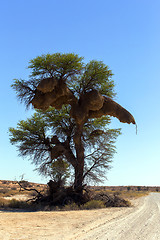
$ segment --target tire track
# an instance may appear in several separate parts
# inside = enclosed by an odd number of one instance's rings
[[[95,228],[89,230],[83,234],[81,234],[74,239],[79,240],[88,240],[92,239],[101,240],[153,240],[160,240],[160,193],[152,193],[144,198],[139,206],[134,208],[130,211],[119,217],[108,222],[104,222]]]

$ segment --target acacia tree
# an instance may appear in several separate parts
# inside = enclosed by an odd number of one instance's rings
[[[37,109],[41,109],[40,113],[43,118],[48,120],[52,118],[55,121],[50,122],[53,127],[52,137],[46,137],[44,132],[39,138],[43,139],[45,146],[50,153],[50,157],[51,161],[55,159],[61,159],[65,158],[70,163],[74,170],[75,179],[74,182],[74,187],[77,192],[82,193],[84,178],[88,175],[96,178],[96,171],[101,171],[100,166],[105,165],[105,157],[106,159],[106,167],[108,166],[108,162],[111,158],[113,153],[113,145],[108,146],[117,135],[118,131],[106,129],[110,119],[108,115],[116,117],[122,122],[136,124],[133,116],[125,109],[112,99],[115,95],[114,90],[114,83],[112,79],[112,72],[102,61],[91,61],[87,64],[84,63],[82,58],[75,54],[63,54],[57,53],[52,55],[48,54],[37,57],[30,61],[29,68],[31,72],[29,80],[16,79],[12,86],[16,92],[19,99],[26,104],[27,108],[30,104]],[[31,150],[26,149],[24,144],[20,144],[20,150],[23,156]],[[12,143],[17,143],[16,134],[12,128],[13,139],[11,136]],[[64,105],[67,105],[67,119],[64,113]],[[24,143],[23,139],[18,142]],[[56,134],[59,132],[61,135]]]
[[[17,146],[20,156],[25,157],[29,157],[36,166],[36,170],[45,176],[50,176],[52,180],[65,179],[69,176],[69,167],[71,172],[74,172],[76,164],[76,158],[74,142],[73,138],[75,134],[76,125],[74,119],[69,116],[70,107],[64,106],[59,111],[52,107],[45,111],[37,110],[32,117],[18,123],[16,128],[9,128],[11,143]],[[83,182],[88,180],[97,182],[103,180],[106,174],[106,170],[109,169],[112,158],[115,151],[114,143],[117,137],[120,133],[120,129],[110,129],[106,128],[110,121],[106,115],[97,119],[91,119],[85,124],[83,132],[83,143],[85,151],[84,154],[84,163]]]

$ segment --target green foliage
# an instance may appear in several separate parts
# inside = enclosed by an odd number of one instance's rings
[[[90,181],[92,178],[93,182],[103,182],[104,179],[106,179],[106,171],[110,169],[111,167],[111,163],[114,155],[116,151],[115,144],[115,142],[117,138],[120,134],[120,129],[113,129],[101,128],[95,129],[94,127],[94,129],[89,135],[89,131],[88,134],[88,138],[86,134],[84,143],[85,149],[85,174],[86,180]]]
[[[83,57],[79,57],[77,54],[71,53],[66,54],[58,53],[53,54],[48,54],[39,56],[31,60],[28,67],[31,71],[29,80],[15,79],[13,85],[12,83],[12,87],[16,92],[17,96],[21,102],[25,103],[26,107],[29,107],[36,91],[36,88],[42,79],[51,77],[55,79],[63,79],[67,84],[67,85],[74,94],[75,96],[80,97],[80,95],[90,90],[97,89],[100,93],[111,97],[115,96],[114,87],[114,83],[112,79],[112,73],[108,66],[101,61],[90,61],[87,65],[83,61]]]
[[[37,86],[40,81],[41,80],[33,79],[31,77],[31,79],[24,81],[26,80],[18,79],[14,79],[14,83],[11,86],[15,91],[17,95],[17,96],[21,103],[22,103],[23,101],[26,106],[26,108],[30,108],[29,107],[34,96],[35,91]]]
[[[83,205],[83,208],[88,210],[95,209],[105,208],[106,207],[103,201],[99,200],[93,200],[89,201]]]
[[[69,114],[70,107],[68,106],[63,105],[62,108],[63,109],[58,110],[52,107],[51,107],[45,111],[39,110],[37,110],[37,113],[42,117],[44,121],[50,129],[50,131],[52,134],[56,134],[61,140],[64,140],[67,136],[71,134],[70,131],[72,131],[73,126],[74,124],[74,120],[72,119],[71,118]]]
[[[63,142],[68,141],[69,143],[69,150],[74,156],[75,152],[73,138],[75,131],[75,123],[69,114],[69,107],[64,106],[59,111],[51,107],[44,112],[40,110],[36,111],[31,118],[29,118],[25,121],[21,121],[17,124],[17,128],[10,128],[9,131],[11,144],[16,145],[20,156],[25,157],[29,157],[33,163],[37,166],[37,170],[43,175],[49,176],[55,180],[60,176],[64,181],[68,179],[69,175],[69,172],[73,172],[73,166],[69,164],[69,159],[65,155],[57,156],[53,159],[50,158],[51,150],[56,146],[52,142],[53,135],[57,137],[59,141]],[[83,142],[85,149],[85,160],[84,177],[87,182],[91,180],[96,182],[103,181],[106,175],[106,170],[110,170],[110,166],[113,156],[116,151],[115,146],[115,142],[120,133],[120,129],[107,129],[106,127],[110,121],[109,118],[104,116],[99,119],[91,119],[85,124],[83,134]]]
[[[10,128],[9,131],[11,144],[16,145],[20,156],[26,157],[30,157],[40,173],[52,176],[56,178],[60,177],[64,180],[68,178],[69,171],[74,172],[76,165],[76,151],[73,137],[74,138],[76,130],[76,124],[74,119],[70,115],[71,105],[63,105],[60,110],[51,107],[45,111],[37,110],[33,116],[24,121],[20,121],[17,125],[17,128]],[[79,102],[83,94],[92,90],[97,90],[102,94],[111,97],[115,96],[114,87],[114,83],[112,79],[112,73],[108,66],[101,61],[97,61],[93,60],[88,63],[84,63],[83,58],[73,53],[63,54],[65,53],[56,53],[54,54],[48,54],[39,56],[31,60],[28,67],[31,71],[31,73],[28,80],[15,79],[12,87],[15,91],[20,101],[25,103],[27,107],[30,105],[36,93],[38,85],[42,79],[51,78],[58,80],[63,80],[67,85]],[[115,141],[120,133],[120,129],[108,129],[108,125],[110,124],[110,118],[107,116],[102,116],[101,118],[87,119],[83,127],[82,140],[84,148],[84,174],[83,179],[91,179],[94,181],[100,181],[104,177],[106,172],[109,168],[115,151]]]
[[[49,174],[52,179],[57,182],[61,182],[63,186],[66,182],[66,181],[70,176],[70,171],[69,164],[65,161],[61,159],[57,160],[56,160],[50,164],[49,169]]]
[[[84,204],[80,206],[79,207],[76,203],[72,202],[74,203],[70,203],[64,206],[62,210],[66,211],[77,210],[88,210],[97,209],[106,208],[106,207],[103,201],[99,200],[91,200],[89,201]]]
[[[31,64],[27,67],[30,68],[32,70],[31,77],[45,77],[43,78],[49,77],[53,77],[57,78],[64,77],[66,78],[71,76],[72,75],[79,74],[80,72],[83,68],[83,61],[82,63],[83,58],[78,56],[77,54],[70,53],[68,54],[56,53],[54,54],[48,54],[39,56],[33,59],[28,63]]]
[[[22,120],[17,124],[17,128],[9,128],[10,137],[10,141],[12,145],[13,144],[17,145],[19,151],[19,155],[23,157],[27,156],[32,157],[36,164],[40,162],[41,158],[45,158],[46,152],[48,151],[49,147],[48,145],[47,147],[47,139],[46,135],[47,129],[47,124],[41,116],[40,114],[36,113],[32,116],[32,117],[27,119],[26,121]]]
[[[77,205],[77,204],[73,202],[73,203],[66,204],[63,208],[62,210],[65,211],[78,210],[82,209]]]
[[[107,65],[106,65],[101,61],[91,61],[85,66],[85,70],[82,76],[80,85],[81,85],[82,92],[86,92],[90,90],[95,89],[99,91],[102,94],[109,96],[109,97],[113,97],[115,94],[113,90],[114,86],[114,82],[111,80],[112,74],[111,69],[110,71]]]

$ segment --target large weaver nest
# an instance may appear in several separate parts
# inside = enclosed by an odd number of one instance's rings
[[[46,78],[41,81],[38,86],[36,90],[35,95],[32,101],[33,106],[36,108],[46,110],[50,106],[54,107],[60,110],[63,104],[71,104],[71,110],[70,115],[75,119],[76,123],[80,125],[85,122],[89,118],[99,118],[104,115],[109,115],[118,118],[120,122],[131,124],[130,123],[136,124],[134,118],[127,110],[117,103],[110,98],[102,95],[96,90],[92,90],[81,95],[79,100],[76,98],[71,90],[67,86],[64,80],[59,80],[51,78]]]

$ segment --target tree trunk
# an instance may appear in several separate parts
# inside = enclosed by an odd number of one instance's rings
[[[75,169],[75,174],[74,189],[75,189],[77,193],[82,194],[83,190],[83,172],[84,164],[84,160],[82,160],[81,163],[77,164],[76,168]]]
[[[75,188],[76,192],[82,195],[83,191],[83,181],[84,163],[84,149],[82,139],[82,135],[83,125],[77,125],[75,134],[74,139],[75,146],[76,152],[76,158],[75,173],[74,190]]]

